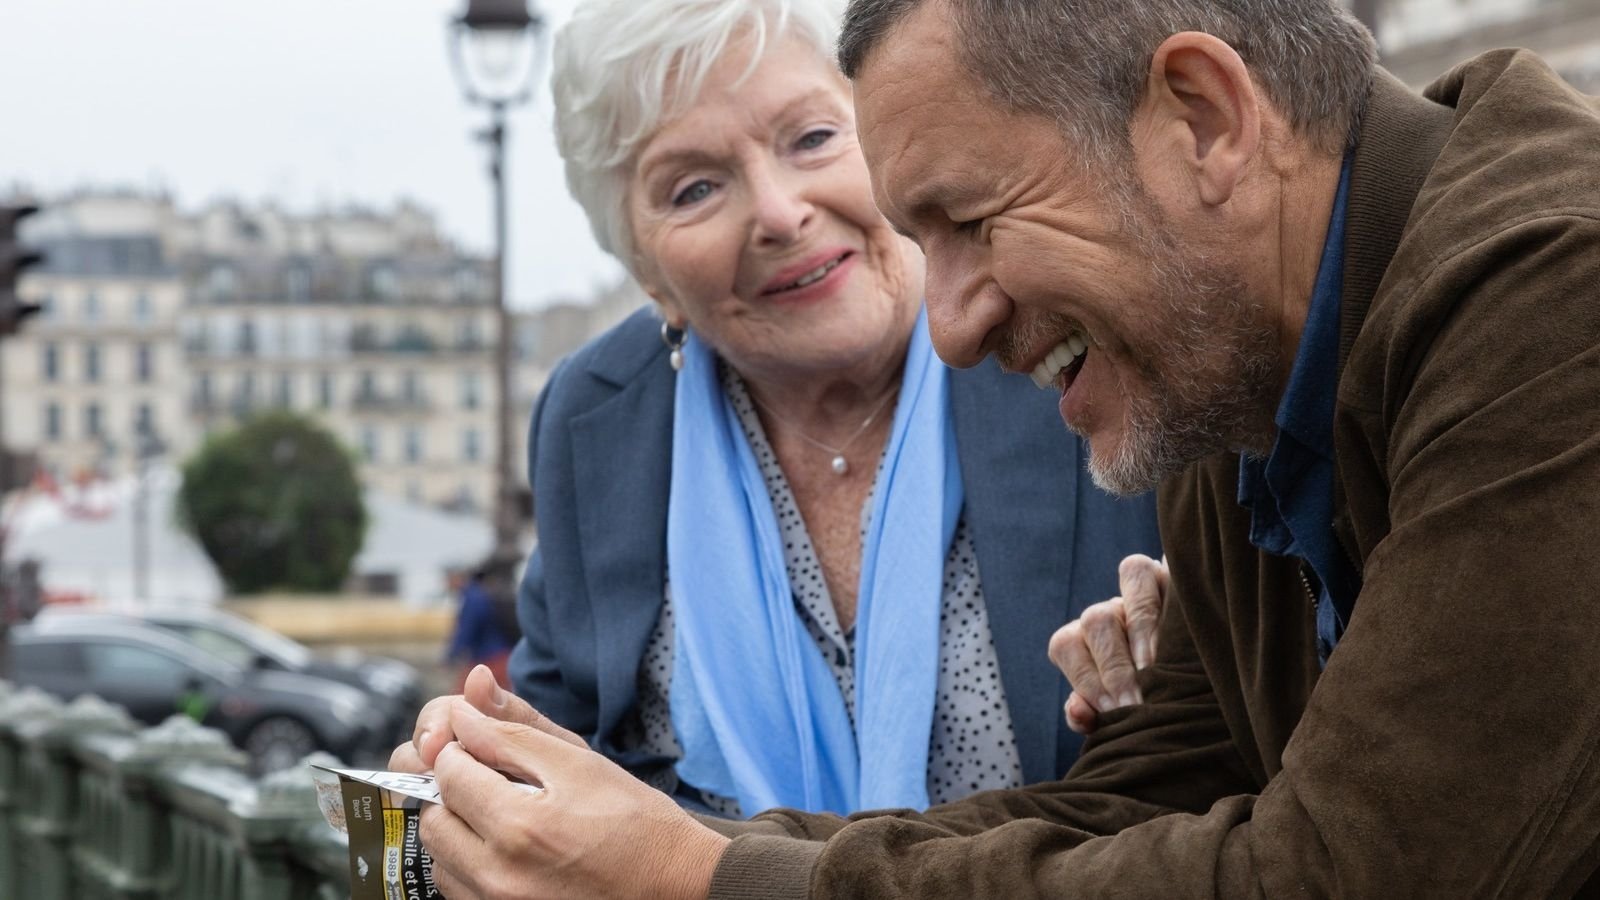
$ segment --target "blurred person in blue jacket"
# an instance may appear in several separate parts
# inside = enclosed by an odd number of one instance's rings
[[[463,576],[458,574],[455,578],[459,604],[455,626],[445,653],[445,661],[457,667],[456,686],[461,691],[467,673],[477,664],[486,665],[494,674],[497,682],[503,686],[511,685],[507,669],[509,655],[518,637],[513,624],[492,592],[488,568],[480,567]]]

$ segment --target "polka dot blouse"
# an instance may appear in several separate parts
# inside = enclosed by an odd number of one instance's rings
[[[928,793],[932,804],[952,801],[979,791],[1021,785],[1021,767],[983,596],[975,551],[963,512],[944,567],[937,694],[928,757]],[[745,432],[764,477],[783,539],[787,572],[798,615],[829,666],[854,723],[854,631],[844,632],[838,621],[815,552],[793,496],[741,379],[726,366],[721,367],[723,386]],[[623,747],[678,759],[682,756],[671,721],[669,700],[674,640],[672,591],[669,577],[661,613],[646,647],[640,669],[635,719],[624,726]],[[701,792],[708,806],[731,818],[758,811],[741,811],[736,799]],[[674,777],[669,769],[656,786],[671,791]],[[862,533],[865,538],[867,512],[864,508]]]

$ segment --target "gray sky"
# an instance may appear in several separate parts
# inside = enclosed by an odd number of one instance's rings
[[[211,198],[228,196],[251,202],[272,198],[298,211],[351,201],[387,208],[404,195],[434,210],[446,232],[474,251],[488,250],[491,226],[485,150],[470,136],[486,119],[462,100],[448,62],[445,22],[465,5],[458,0],[0,0],[0,188],[15,183],[45,194],[83,186],[165,187],[188,210]],[[550,104],[547,88],[510,121],[510,299],[523,308],[583,296],[621,271],[591,240],[583,214],[567,195],[550,130]],[[563,23],[577,0],[538,0],[550,20]]]

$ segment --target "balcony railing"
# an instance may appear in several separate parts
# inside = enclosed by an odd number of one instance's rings
[[[355,392],[351,397],[351,407],[356,411],[374,413],[417,413],[431,411],[433,404],[426,393],[407,394],[403,392],[391,393],[363,389]]]
[[[58,900],[91,897],[127,900],[338,900],[350,895],[346,840],[321,821],[309,772],[301,766],[253,780],[246,773],[246,759],[221,733],[178,716],[157,728],[139,729],[121,709],[89,696],[64,704],[31,688],[13,689],[0,682],[0,896]]]

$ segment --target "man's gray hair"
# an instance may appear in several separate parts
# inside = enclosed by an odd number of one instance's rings
[[[941,3],[952,18],[954,36],[965,65],[997,100],[1019,111],[1053,118],[1086,164],[1123,165],[1131,153],[1129,122],[1145,90],[1150,60],[1165,38],[1182,31],[1202,31],[1226,42],[1241,55],[1258,86],[1298,132],[1328,153],[1337,154],[1354,141],[1370,86],[1375,47],[1371,33],[1335,0],[850,0],[842,27],[838,54],[841,70],[854,80],[868,56],[910,11],[926,2]]]

